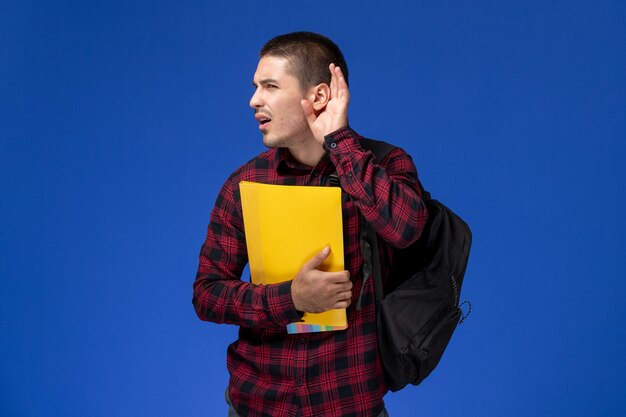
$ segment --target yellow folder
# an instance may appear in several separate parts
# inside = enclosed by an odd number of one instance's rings
[[[328,245],[331,249],[330,256],[317,268],[324,271],[344,271],[343,234],[341,200],[341,189],[336,187],[290,186],[265,184],[241,181],[240,188],[247,248],[252,282],[256,284],[271,284],[292,280],[306,262]],[[290,333],[314,332],[346,329],[347,325],[345,308],[317,314],[305,313],[302,321],[288,325],[286,330]]]

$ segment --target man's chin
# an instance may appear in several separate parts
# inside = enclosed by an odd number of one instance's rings
[[[272,148],[280,147],[284,146],[284,145],[280,139],[273,138],[266,136],[268,135],[263,135],[263,143],[265,147]]]

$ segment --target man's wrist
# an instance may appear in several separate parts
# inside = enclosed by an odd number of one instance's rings
[[[291,296],[293,305],[296,311],[300,312],[298,313],[303,313],[303,311],[298,301],[298,294],[297,283],[295,286],[293,280],[291,283]]]
[[[323,145],[325,150],[331,152],[341,151],[342,152],[349,152],[357,150],[360,150],[359,141],[360,136],[355,131],[351,129],[349,125],[346,125],[330,133],[325,136]]]
[[[293,301],[292,292],[292,281],[287,281],[282,283],[272,284],[266,286],[267,290],[268,302],[271,313],[277,323],[287,324],[298,321],[301,319],[303,313],[297,310]]]

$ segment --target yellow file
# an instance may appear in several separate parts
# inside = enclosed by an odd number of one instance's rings
[[[272,284],[292,280],[306,262],[328,245],[331,249],[330,256],[317,268],[323,271],[344,271],[343,235],[341,197],[341,189],[336,187],[290,186],[265,184],[241,181],[240,188],[247,248],[252,282],[256,284]],[[345,308],[317,314],[304,313],[303,321],[287,325],[287,332],[292,333],[314,332],[346,329],[347,325]]]

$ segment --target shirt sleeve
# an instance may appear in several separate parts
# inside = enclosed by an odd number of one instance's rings
[[[382,161],[377,162],[371,151],[364,150],[360,144],[360,136],[349,127],[344,127],[326,136],[324,145],[336,169],[342,189],[349,195],[366,220],[373,226],[379,236],[391,245],[397,247],[406,247],[419,238],[427,219],[427,209],[421,197],[422,195],[416,168],[410,156],[400,148],[395,148]]]
[[[234,187],[230,178],[221,189],[211,214],[206,239],[201,249],[198,269],[193,288],[193,303],[196,313],[200,319],[218,323],[236,324],[244,327],[263,328],[282,328],[288,324],[301,320],[301,314],[295,308],[291,295],[291,281],[277,284],[258,285],[242,281],[241,274],[248,260],[243,223],[238,205],[239,197],[238,187]]]

